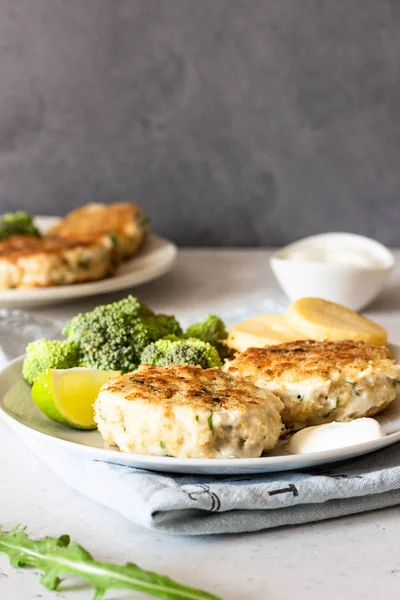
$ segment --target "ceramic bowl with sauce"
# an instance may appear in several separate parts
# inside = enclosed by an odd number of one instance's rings
[[[308,296],[319,297],[340,304],[357,311],[368,305],[382,290],[389,277],[394,265],[394,256],[385,246],[374,240],[363,236],[347,233],[328,233],[305,238],[282,248],[271,257],[270,262],[273,273],[286,295],[293,301],[299,298]]]

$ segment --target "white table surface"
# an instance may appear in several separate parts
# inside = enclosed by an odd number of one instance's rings
[[[32,537],[68,533],[98,559],[116,562],[136,562],[142,567],[166,574],[180,581],[212,592],[226,600],[321,600],[372,600],[398,597],[400,584],[399,540],[400,536],[400,511],[397,507],[334,520],[243,535],[204,537],[174,537],[156,533],[137,527],[111,511],[96,504],[70,489],[26,451],[9,429],[0,421],[0,521],[7,531],[18,523],[27,524]],[[162,279],[135,289],[133,293],[157,310],[170,312],[182,317],[197,316],[202,313],[232,310],[235,306],[253,303],[267,297],[283,298],[268,268],[268,252],[264,250],[181,250],[176,268]],[[76,600],[92,599],[89,588],[48,593],[40,584],[36,573],[10,568],[7,557],[0,555],[0,600],[26,600],[54,598]],[[367,314],[389,329],[391,341],[400,344],[400,250],[392,281]],[[31,311],[65,320],[77,312],[122,297],[124,293]],[[109,593],[105,598],[145,598],[141,595]]]

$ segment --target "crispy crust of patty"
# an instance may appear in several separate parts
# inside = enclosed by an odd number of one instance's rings
[[[71,240],[87,240],[105,243],[112,242],[114,247],[114,257],[117,262],[134,255],[138,250],[148,231],[148,220],[143,210],[138,206],[132,203],[117,203],[109,205],[97,203],[91,203],[73,211],[60,221],[49,231],[49,235],[56,236]]]
[[[102,390],[120,394],[124,396],[128,401],[135,401],[138,397],[142,402],[153,403],[170,403],[176,405],[189,405],[195,408],[203,408],[211,410],[217,408],[240,410],[249,406],[272,402],[279,406],[280,402],[270,393],[258,388],[246,381],[237,381],[217,368],[208,369],[187,365],[172,365],[165,367],[156,367],[142,364],[136,372],[127,374],[111,380],[103,386]]]
[[[113,270],[113,266],[111,246],[107,247],[89,240],[70,240],[58,238],[40,238],[32,236],[14,236],[0,243],[0,289],[44,287],[97,280],[108,276]]]
[[[262,372],[263,378],[281,378],[283,375],[286,381],[295,381],[336,377],[339,372],[346,368],[350,368],[355,372],[360,372],[367,368],[395,371],[394,363],[390,356],[390,350],[385,346],[379,346],[362,342],[347,341],[339,342],[321,342],[309,340],[299,340],[299,341],[263,348],[250,348],[235,357],[226,367],[228,373],[240,375],[244,370],[248,374],[252,373],[257,376]]]
[[[0,242],[0,258],[6,258],[11,261],[17,262],[21,258],[30,257],[39,254],[58,254],[66,250],[73,249],[78,247],[85,248],[91,247],[94,244],[88,240],[69,240],[55,237],[51,238],[22,235],[17,235]]]

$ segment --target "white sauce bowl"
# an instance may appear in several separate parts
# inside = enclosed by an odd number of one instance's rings
[[[338,303],[357,311],[368,305],[382,290],[389,277],[394,265],[394,256],[385,246],[372,239],[354,234],[344,233],[326,233],[302,239],[279,250],[271,257],[270,262],[273,273],[286,295],[293,301],[299,298],[312,296]]]

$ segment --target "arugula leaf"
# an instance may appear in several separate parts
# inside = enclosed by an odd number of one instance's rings
[[[180,584],[167,577],[148,571],[143,570],[135,564],[118,565],[95,561],[89,553],[75,542],[70,542],[69,535],[64,535],[58,538],[46,537],[42,540],[32,540],[26,535],[25,529],[18,526],[9,533],[5,533],[0,529],[0,552],[7,554],[11,564],[15,567],[33,566],[43,571],[41,582],[48,590],[56,590],[61,582],[60,575],[65,574],[80,577],[92,584],[95,589],[94,600],[101,600],[106,592],[111,589],[122,589],[142,592],[164,600],[222,600],[216,596]]]

